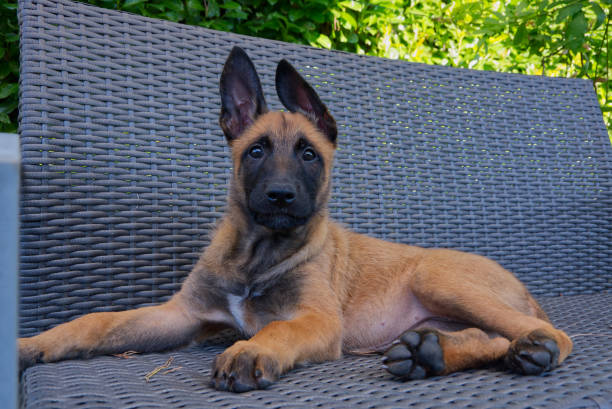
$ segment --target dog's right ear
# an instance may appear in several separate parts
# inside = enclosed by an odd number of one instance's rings
[[[219,121],[226,138],[230,144],[249,126],[253,123],[258,116],[268,111],[259,78],[252,62],[246,53],[242,48],[235,46],[231,51],[225,63],[220,79],[221,111]]]

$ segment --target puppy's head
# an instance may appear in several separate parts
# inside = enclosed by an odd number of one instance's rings
[[[330,187],[330,174],[337,133],[335,121],[314,90],[286,60],[279,61],[276,72],[276,89],[281,102],[291,112],[268,112],[258,75],[250,59],[241,48],[234,46],[226,62],[221,76],[220,89],[222,103],[220,125],[232,150],[234,176],[231,188],[231,198],[255,223],[275,231],[288,231],[305,224],[318,212],[326,208]]]

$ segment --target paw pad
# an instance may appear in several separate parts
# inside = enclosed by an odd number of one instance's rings
[[[384,354],[383,360],[384,368],[392,374],[403,379],[422,379],[426,377],[442,373],[445,367],[442,348],[440,344],[439,335],[437,332],[429,330],[424,330],[420,331],[408,331],[403,334],[394,343]]]
[[[515,372],[527,375],[536,375],[550,370],[558,365],[559,353],[559,348],[555,340],[541,331],[534,331],[529,334],[514,341],[511,345],[505,359],[506,365]]]

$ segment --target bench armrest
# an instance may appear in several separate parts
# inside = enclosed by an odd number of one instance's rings
[[[0,402],[4,402],[6,408],[17,408],[17,368],[16,353],[18,274],[18,245],[19,241],[18,220],[20,157],[18,135],[0,133],[0,323],[0,363]]]

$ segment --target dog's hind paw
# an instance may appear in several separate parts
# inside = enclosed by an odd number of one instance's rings
[[[559,348],[555,340],[543,331],[539,330],[535,330],[528,334],[513,341],[510,346],[505,358],[505,362],[508,367],[515,372],[527,375],[536,375],[552,369],[558,365],[560,352]]]
[[[384,354],[383,361],[383,367],[392,374],[404,380],[409,380],[422,379],[427,377],[441,374],[445,370],[445,365],[442,348],[440,344],[440,333],[434,330],[423,329],[425,330],[412,331],[412,330],[404,332]]]

